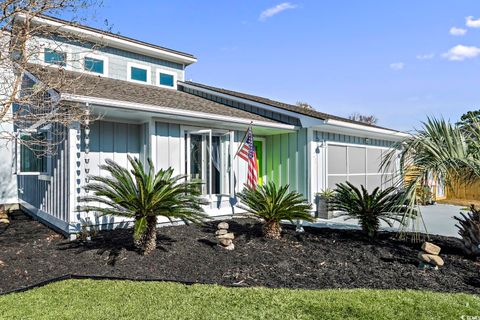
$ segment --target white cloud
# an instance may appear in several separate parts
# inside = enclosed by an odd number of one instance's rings
[[[259,19],[260,21],[264,21],[271,17],[280,13],[286,10],[292,9],[296,9],[297,5],[292,4],[289,2],[285,2],[265,10],[260,14]]]
[[[431,53],[427,54],[421,54],[416,56],[417,59],[420,60],[429,60],[434,58],[435,56],[435,54],[434,53]]]
[[[480,18],[476,20],[475,20],[473,16],[468,16],[470,17],[466,17],[466,26],[467,26],[471,28],[480,28]]]
[[[466,59],[469,59],[474,58],[480,55],[480,48],[474,46],[470,46],[458,45],[449,50],[449,51],[443,54],[443,57],[447,58],[448,60],[455,61],[462,61]]]
[[[467,29],[460,28],[454,27],[452,27],[449,32],[451,35],[458,36],[462,36],[466,34],[467,33]]]
[[[405,63],[401,62],[397,62],[395,63],[391,63],[390,66],[391,69],[396,71],[400,71],[400,70],[404,69],[405,65]]]

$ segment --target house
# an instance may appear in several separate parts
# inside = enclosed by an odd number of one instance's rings
[[[317,192],[347,180],[357,185],[364,184],[370,189],[391,184],[395,167],[381,173],[379,166],[382,157],[394,143],[406,135],[398,131],[357,122],[311,109],[185,80],[188,66],[197,62],[197,58],[192,55],[84,26],[72,25],[65,21],[49,17],[35,19],[38,24],[50,24],[84,36],[91,47],[66,41],[59,46],[49,46],[51,39],[44,39],[44,51],[33,60],[30,72],[25,73],[26,83],[40,83],[52,78],[60,71],[67,80],[60,90],[53,90],[57,100],[90,108],[92,113],[102,117],[85,128],[79,124],[64,128],[66,137],[55,154],[38,158],[20,145],[17,149],[15,174],[17,178],[19,205],[31,214],[66,234],[77,233],[87,218],[101,225],[115,225],[124,221],[107,217],[96,219],[92,214],[77,212],[78,197],[86,193],[83,189],[90,175],[102,175],[98,165],[110,158],[127,167],[127,154],[144,159],[150,158],[157,168],[173,167],[176,173],[205,180],[202,192],[211,203],[205,209],[210,216],[229,216],[238,211],[236,193],[242,189],[246,181],[247,164],[235,155],[247,129],[252,126],[258,156],[260,183],[271,181],[282,185],[287,184],[313,202]],[[48,130],[38,127],[38,134],[48,134]],[[85,53],[97,42],[103,45]],[[69,64],[69,57],[76,61],[74,66]]]

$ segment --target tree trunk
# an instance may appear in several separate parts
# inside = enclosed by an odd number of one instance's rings
[[[265,238],[274,239],[280,239],[281,235],[281,227],[279,222],[274,220],[270,221],[266,221],[263,227],[263,231]]]
[[[148,217],[147,218],[147,229],[145,233],[144,240],[144,242],[143,255],[147,255],[149,254],[156,249],[156,242],[157,238],[156,229],[157,220],[156,216],[150,216]]]

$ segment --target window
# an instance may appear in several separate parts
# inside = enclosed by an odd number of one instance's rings
[[[174,87],[174,76],[169,74],[161,73],[160,72],[159,81],[160,85],[172,87]]]
[[[131,67],[131,79],[133,80],[145,82],[147,81],[147,70],[139,68],[133,67]]]
[[[230,195],[232,188],[232,174],[231,169],[232,155],[231,146],[233,146],[233,134],[230,132],[215,132],[206,128],[205,130],[189,131],[185,132],[185,152],[186,158],[185,167],[185,171],[190,179],[197,179],[203,181],[202,190],[202,194],[207,195]]]
[[[44,50],[44,62],[47,63],[62,66],[66,66],[66,53],[64,52],[59,51],[46,48]]]
[[[91,72],[100,74],[104,74],[104,60],[90,57],[85,57],[84,60],[84,70]]]
[[[41,143],[46,140],[46,133],[40,133],[42,134],[22,135],[20,139],[26,141],[33,141],[28,143],[28,145],[20,143],[20,172],[25,173],[43,173],[47,172],[47,158],[44,153],[44,147]],[[38,144],[33,143],[38,140]]]
[[[162,87],[172,88],[176,88],[177,74],[173,72],[168,71],[161,69],[157,69],[156,74],[158,80],[157,84]]]

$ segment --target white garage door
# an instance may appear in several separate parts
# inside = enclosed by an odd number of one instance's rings
[[[358,187],[363,184],[370,191],[377,187],[385,188],[392,185],[395,171],[395,165],[383,172],[380,168],[382,159],[390,149],[385,148],[365,146],[358,146],[334,144],[328,144],[327,151],[328,162],[327,171],[327,182],[328,188],[334,189],[337,183],[348,181]]]

